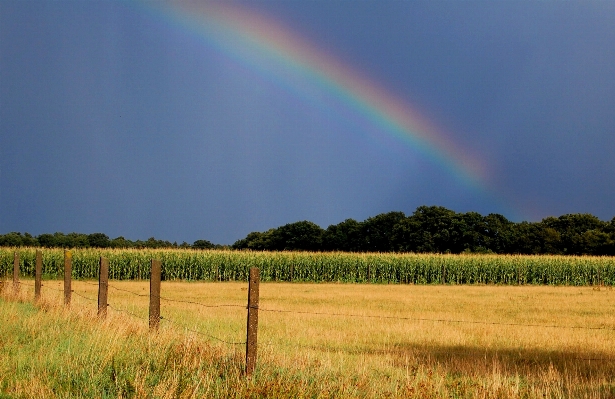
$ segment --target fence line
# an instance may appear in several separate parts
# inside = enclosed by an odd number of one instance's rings
[[[232,342],[226,341],[214,336],[204,333],[201,331],[195,330],[190,328],[184,324],[176,322],[172,320],[165,316],[161,316],[160,319],[176,325],[181,327],[188,331],[207,337],[227,344],[234,345],[245,345],[246,343],[245,341],[241,342]]]
[[[214,340],[232,345],[242,345],[247,343],[245,342],[230,342],[194,329],[192,329],[185,325],[172,320],[165,316],[159,316],[159,320],[164,320],[170,323],[181,327],[190,332],[195,333]],[[195,304],[201,306],[210,308],[219,307],[239,307],[245,309],[247,307],[240,305],[207,305],[203,303],[193,301],[177,300],[167,298],[157,295],[153,295],[155,297],[166,301],[184,303]],[[140,294],[135,292],[117,287],[106,282],[107,287],[110,287],[120,291],[126,292],[139,297],[151,297],[152,295]],[[115,311],[127,313],[142,320],[148,320],[129,311],[116,308],[107,303],[107,307],[108,307]],[[97,299],[91,298],[77,292],[73,289],[71,292],[80,297],[93,302],[97,302]],[[87,285],[98,286],[101,284],[92,283],[85,281],[81,282]],[[63,291],[62,289],[57,291]]]
[[[187,331],[195,333],[208,338],[228,344],[233,345],[241,345],[246,343],[244,342],[230,342],[211,335],[205,333],[201,331],[190,328],[184,324],[172,320],[165,316],[160,316],[160,320],[168,322],[175,325],[183,328]],[[116,308],[110,304],[106,304],[109,308],[117,312],[126,313],[134,317],[145,321],[149,321],[149,319],[145,317],[136,314],[125,309],[120,309]]]
[[[144,317],[138,315],[127,310],[123,309],[118,309],[111,305],[112,304],[107,304],[107,307],[117,312],[127,313],[128,314],[132,316],[140,319],[146,321],[148,321],[148,319]]]
[[[266,312],[275,313],[286,313],[331,316],[343,317],[366,318],[388,319],[395,320],[420,321],[448,323],[493,325],[526,327],[572,329],[589,330],[600,330],[615,331],[615,327],[578,326],[513,323],[506,323],[483,321],[464,320],[442,319],[422,318],[399,316],[377,315],[366,315],[346,313],[311,312],[298,310],[272,309],[252,306],[251,308]],[[234,307],[245,309],[248,308],[244,305],[230,304],[209,305],[201,302],[172,299],[161,296],[155,296],[165,301],[192,304],[207,308]],[[114,286],[108,283],[108,286],[117,290],[129,293],[136,296],[145,297],[151,296],[146,294],[141,294]],[[96,301],[95,299],[85,297],[72,290],[72,292],[89,300]],[[62,289],[57,289],[43,285],[46,288],[62,292]],[[21,282],[17,284],[26,285],[33,287],[35,285]],[[97,284],[80,281],[88,285],[99,286]]]
[[[280,309],[271,309],[252,306],[251,308],[266,312],[279,313],[284,313],[305,314],[331,316],[365,318],[391,319],[396,320],[423,321],[448,323],[494,325],[527,327],[550,328],[572,329],[593,330],[602,330],[615,331],[614,327],[574,326],[556,325],[534,324],[512,323],[505,323],[482,321],[444,319],[421,318],[397,316],[375,315],[366,315],[343,313],[314,312]],[[160,299],[173,302],[193,304],[208,308],[227,307],[236,307],[245,309],[246,307],[242,305],[230,304],[212,305],[208,305],[200,302],[172,299],[159,296]],[[119,288],[109,284],[109,287],[139,296],[144,297],[149,295],[135,293],[135,292]],[[85,284],[96,285],[98,284],[87,283]]]
[[[109,287],[115,289],[119,291],[122,291],[133,294],[134,295],[142,297],[148,297],[151,295],[147,294],[142,294],[136,293],[132,291],[116,287],[116,286],[109,284],[108,285]]]
[[[74,290],[71,291],[71,292],[76,295],[80,297],[90,301],[97,302],[97,299],[90,298],[83,295],[79,293]]]
[[[150,330],[156,331],[161,320],[182,328],[187,331],[230,345],[246,345],[246,373],[249,377],[255,368],[257,339],[258,315],[259,310],[264,312],[290,314],[315,315],[360,318],[375,318],[385,320],[423,321],[432,322],[507,326],[524,327],[615,331],[614,327],[574,326],[493,322],[483,321],[421,318],[404,316],[372,315],[345,313],[315,312],[296,310],[260,308],[259,303],[258,285],[260,280],[258,269],[254,268],[250,269],[248,300],[248,306],[233,304],[222,304],[212,305],[197,301],[167,298],[160,295],[160,262],[152,259],[151,266],[150,290],[149,294],[142,294],[121,288],[108,283],[105,279],[100,279],[98,284],[82,281],[87,285],[98,286],[99,292],[99,299],[94,299],[75,291],[71,285],[72,256],[70,251],[65,251],[64,290],[51,287],[46,288],[64,293],[64,304],[69,306],[72,293],[86,300],[99,303],[99,316],[102,305],[106,313],[106,307],[118,312],[123,312],[142,320],[149,320]],[[248,313],[246,342],[234,342],[225,340],[192,328],[161,315],[160,308],[160,300],[177,303],[191,304],[209,308],[234,307],[247,309]],[[100,305],[100,290],[104,284],[105,292],[108,287],[140,297],[149,297],[150,301],[149,319],[140,316],[127,310],[116,308],[107,303]],[[37,273],[35,284],[25,283],[19,280],[19,260],[17,252],[15,252],[13,281],[15,294],[19,294],[19,285],[35,287],[35,295],[37,299],[36,290],[42,286],[39,273]],[[597,361],[614,361],[610,358],[583,358],[575,357],[570,360]],[[445,280],[446,271],[442,271],[442,275]]]
[[[470,321],[462,320],[440,319],[419,318],[407,317],[374,315],[345,314],[341,313],[311,312],[303,311],[284,310],[276,309],[269,309],[260,307],[259,310],[267,312],[282,313],[309,314],[347,317],[368,318],[390,319],[401,320],[422,321],[441,322],[456,323],[479,324],[491,325],[514,326],[532,327],[551,328],[574,329],[601,330],[610,330],[615,331],[615,328],[607,327],[568,326],[554,325],[527,324],[517,323],[504,323],[480,321]]]
[[[24,282],[20,280],[21,281],[13,282],[15,284],[28,286],[33,287],[35,287],[35,284],[24,283]]]
[[[160,296],[159,298],[166,301],[173,302],[192,304],[193,304],[208,308],[230,307],[236,307],[244,309],[247,309],[247,307],[243,305],[229,304],[211,305],[207,305],[203,303],[193,301],[179,300],[178,300],[167,298]]]
[[[435,319],[416,318],[370,315],[344,314],[340,313],[312,312],[284,310],[278,309],[269,309],[258,307],[260,311],[280,313],[291,313],[320,315],[354,317],[363,317],[393,319],[425,321],[463,323],[482,324],[487,324],[513,326],[540,327],[567,328],[574,328],[594,330],[599,329],[615,330],[611,328],[595,327],[569,326],[543,325],[512,323],[502,323],[480,322],[457,320]],[[197,334],[206,338],[230,345],[245,345],[246,341],[236,342],[228,341],[189,327],[165,316],[160,316],[161,320],[182,328],[186,331]],[[304,345],[296,343],[288,343],[280,342],[275,345],[278,345],[315,350],[316,349],[340,352],[364,353],[368,352],[360,349],[354,350],[349,350],[344,348],[327,346],[323,347],[316,347],[312,345]],[[614,362],[615,358],[597,358],[569,357],[562,355],[563,360],[606,362]],[[110,304],[106,305],[114,311],[121,313],[125,313],[131,316],[144,321],[148,321],[147,317],[141,316],[125,309],[120,309]],[[96,299],[86,297],[73,290],[72,292],[79,296],[96,303]],[[35,285],[20,282],[20,284],[32,287]],[[56,291],[63,292],[63,289],[48,288]],[[260,345],[272,346],[272,343],[264,343]],[[140,294],[132,293],[136,295]],[[470,353],[469,351],[464,353]]]
[[[227,304],[209,305],[201,302],[184,300],[173,299],[155,295],[154,297],[160,298],[162,300],[170,302],[193,304],[208,308],[231,307],[235,307],[244,309],[248,309],[245,305]],[[111,284],[107,284],[107,286],[116,290],[126,292],[136,296],[143,297],[150,297],[150,294],[140,294],[132,291],[117,287]],[[98,287],[99,284],[87,282],[88,281],[79,281],[84,284]],[[31,286],[34,287],[34,284],[28,284],[21,282],[19,284]],[[56,289],[58,291],[62,291],[64,290]],[[72,292],[75,293],[74,289]],[[54,289],[53,287],[49,289]]]
[[[199,302],[193,301],[172,299],[157,295],[153,296],[163,300],[173,302],[192,304],[198,305],[204,307],[212,308],[221,307],[237,307],[241,308],[246,309],[246,306],[242,305],[231,304],[209,305]],[[109,287],[117,290],[126,292],[137,296],[144,297],[150,297],[150,294],[141,294],[128,290],[120,288],[110,284],[108,284]],[[91,285],[97,285],[96,283]]]
[[[59,289],[51,287],[46,286],[48,285],[44,285],[42,286],[47,288],[45,289],[49,289],[60,292],[64,292],[64,290],[63,289]]]

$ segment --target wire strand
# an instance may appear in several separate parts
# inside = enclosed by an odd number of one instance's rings
[[[22,285],[26,286],[35,287],[35,284],[23,283],[25,282],[19,281],[7,281],[7,284],[15,284]]]
[[[138,318],[142,320],[148,321],[148,319],[144,317],[138,315],[129,311],[124,309],[120,309],[116,308],[109,304],[107,304],[107,307],[117,312],[127,313],[128,314],[134,317]]]
[[[536,324],[508,323],[503,323],[480,321],[457,320],[449,319],[437,319],[423,318],[403,317],[393,316],[371,315],[347,314],[339,313],[314,312],[285,310],[275,309],[270,309],[252,306],[251,308],[267,312],[282,313],[308,314],[317,315],[339,316],[344,317],[369,318],[390,319],[400,320],[423,321],[437,322],[475,324],[491,325],[512,326],[534,327],[549,328],[575,329],[598,330],[606,330],[615,331],[615,328],[605,327],[579,326],[544,325]]]
[[[128,290],[116,287],[116,286],[110,284],[106,284],[109,285],[107,286],[114,289],[120,291],[126,292],[137,296],[144,297],[149,297],[149,294],[141,294]]]
[[[243,305],[230,304],[212,305],[208,305],[200,302],[192,301],[171,299],[166,297],[147,294],[140,294],[133,291],[128,290],[124,289],[108,284],[108,286],[117,290],[126,292],[137,296],[144,297],[148,297],[152,296],[159,299],[171,302],[184,303],[193,304],[208,308],[227,307],[232,307],[247,308]]]
[[[236,307],[246,309],[245,305],[228,304],[214,305],[206,305],[206,304],[194,301],[178,300],[167,298],[160,296],[154,296],[166,301],[172,302],[183,303],[193,304],[208,308],[229,307]]]
[[[72,293],[87,300],[95,302],[98,302],[98,299],[96,299],[90,298],[79,293],[73,290],[71,290]]]
[[[48,289],[61,292],[64,292],[64,289],[59,289],[51,287],[47,287],[49,286],[43,284],[42,286],[46,288],[44,289]]]
[[[614,327],[574,326],[534,324],[512,323],[505,323],[482,321],[443,319],[420,318],[378,315],[364,315],[348,313],[340,313],[318,312],[298,311],[279,309],[270,309],[252,306],[251,308],[260,310],[265,312],[280,313],[304,314],[343,317],[366,318],[371,318],[395,320],[422,321],[448,323],[508,326],[525,327],[552,328],[587,330],[600,330],[615,331]],[[208,305],[200,302],[184,300],[172,299],[161,296],[153,296],[162,300],[170,302],[193,304],[203,307],[210,308],[230,307],[243,308],[247,306],[232,304]],[[107,283],[108,287],[140,297],[149,297],[152,295],[146,294],[141,294],[112,285]],[[98,301],[82,295],[73,290],[75,294],[91,301]],[[45,288],[62,292],[63,290],[50,287]],[[16,282],[19,284],[35,286],[31,284],[20,282]],[[83,283],[90,285],[97,285],[99,284],[90,283],[83,281]]]
[[[101,284],[97,283],[91,283],[86,281],[80,280],[76,280],[74,281],[79,281],[79,282],[87,285],[98,286]]]
[[[188,328],[187,326],[181,323],[176,322],[166,317],[161,316],[160,319],[171,323],[181,327],[188,331],[216,340],[227,344],[234,345],[243,345],[247,343],[245,342],[232,342],[226,341],[217,337],[204,333],[200,331]]]

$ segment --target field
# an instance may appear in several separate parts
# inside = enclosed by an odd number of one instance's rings
[[[97,278],[99,257],[106,256],[110,263],[110,278],[119,280],[148,279],[151,258],[162,260],[162,280],[215,281],[246,281],[249,267],[259,267],[262,281],[327,282],[338,282],[396,284],[496,284],[517,285],[521,284],[586,286],[591,285],[615,285],[615,257],[565,256],[537,256],[414,254],[381,254],[282,252],[206,251],[194,250],[72,249],[73,278]],[[0,248],[0,276],[12,274],[13,266],[13,253],[16,249],[20,255],[20,268],[23,275],[32,277],[34,273],[35,248]],[[63,249],[43,249],[43,275],[47,278],[58,278],[63,275]]]
[[[605,287],[456,285],[316,284],[273,282],[260,284],[259,350],[256,374],[250,380],[243,377],[247,284],[243,282],[190,282],[170,281],[162,282],[162,323],[158,334],[147,333],[148,281],[110,281],[108,319],[100,322],[95,316],[97,286],[94,281],[73,281],[73,301],[69,310],[61,306],[61,281],[44,281],[42,302],[32,305],[33,281],[24,279],[18,299],[12,296],[12,288],[5,286],[0,305],[0,397],[219,397],[366,397],[457,397],[461,398],[486,397],[615,397],[615,291]]]

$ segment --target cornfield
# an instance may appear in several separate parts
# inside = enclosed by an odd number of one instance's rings
[[[259,267],[262,281],[332,282],[398,284],[497,284],[572,285],[577,286],[602,284],[611,286],[615,284],[615,257],[498,255],[466,254],[460,255],[438,254],[318,253],[308,252],[257,252],[212,250],[208,251],[185,249],[172,250],[136,249],[72,249],[72,274],[74,279],[96,279],[98,275],[99,256],[109,258],[109,278],[119,280],[140,280],[149,278],[150,261],[155,258],[162,261],[162,280],[237,281],[247,281],[249,267]],[[13,254],[16,250],[20,256],[20,275],[34,277],[36,248],[0,248],[0,276],[6,278],[13,273]],[[43,249],[43,278],[53,279],[63,277],[64,255],[63,249]]]

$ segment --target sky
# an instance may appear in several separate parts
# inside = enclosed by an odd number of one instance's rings
[[[615,217],[615,1],[443,1],[355,0],[191,2],[185,1],[0,1],[0,235],[13,231],[37,234],[58,232],[103,233],[135,240],[153,238],[190,243],[200,239],[227,245],[254,232],[308,219],[324,228],[350,218],[360,221],[380,213],[400,210],[410,215],[420,205],[440,205],[458,212],[498,213],[518,223],[571,213],[590,213],[605,221]]]

